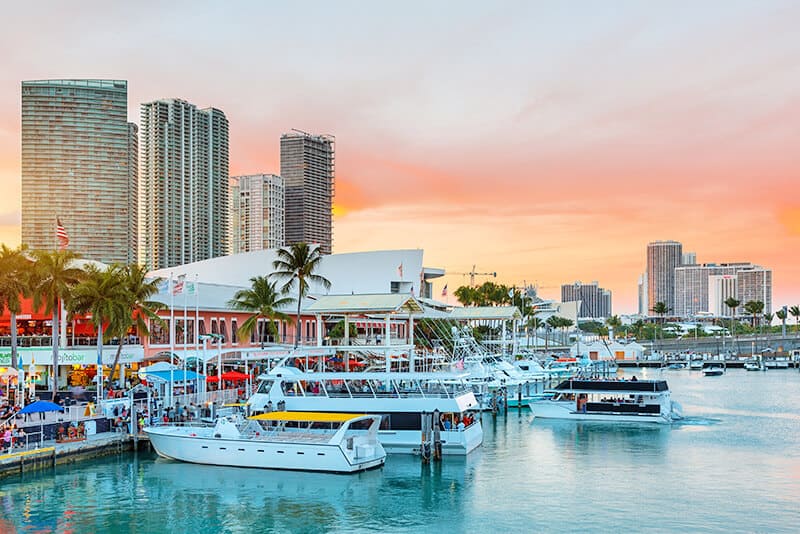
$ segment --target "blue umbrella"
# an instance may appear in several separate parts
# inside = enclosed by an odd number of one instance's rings
[[[39,413],[46,412],[63,411],[63,407],[51,402],[47,401],[43,401],[39,400],[41,401],[36,401],[26,406],[20,410],[19,414]]]

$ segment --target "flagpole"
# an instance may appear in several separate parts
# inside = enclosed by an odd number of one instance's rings
[[[170,282],[169,286],[170,296],[170,333],[169,331],[170,339],[170,375],[169,394],[168,396],[169,402],[168,406],[172,406],[173,399],[174,379],[174,362],[175,340],[175,326],[174,303],[174,286],[173,273],[170,271]]]
[[[194,333],[195,355],[196,379],[195,394],[197,399],[199,400],[199,361],[197,357],[199,353],[199,298],[198,275],[196,272],[194,286],[195,298],[195,314]]]

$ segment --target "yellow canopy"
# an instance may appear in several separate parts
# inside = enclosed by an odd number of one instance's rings
[[[298,412],[276,411],[252,416],[248,419],[256,420],[277,421],[306,422],[345,422],[362,416],[365,414],[336,413],[320,412]]]
[[[227,403],[222,405],[224,406],[222,407],[245,407],[249,404],[245,403]]]

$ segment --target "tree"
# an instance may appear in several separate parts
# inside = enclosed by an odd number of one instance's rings
[[[754,330],[757,328],[758,318],[764,309],[764,303],[760,301],[755,301],[751,300],[744,304],[744,310],[752,316],[751,322],[751,326]]]
[[[668,307],[665,302],[661,301],[657,301],[651,311],[657,314],[660,318],[661,329],[662,337],[663,339],[663,332],[664,322],[666,314],[670,312],[671,308]]]
[[[775,316],[781,321],[782,326],[781,335],[784,336],[786,335],[786,319],[788,314],[786,307],[785,307],[775,312]]]
[[[230,307],[236,310],[248,312],[252,314],[239,326],[238,331],[243,337],[250,337],[257,328],[259,319],[267,319],[267,323],[261,331],[259,336],[262,350],[264,348],[265,336],[267,332],[276,335],[274,320],[288,320],[289,316],[278,309],[289,304],[295,299],[288,297],[284,297],[276,289],[276,282],[270,282],[266,276],[257,276],[250,279],[251,288],[237,291],[232,299],[227,303]]]
[[[74,266],[75,260],[79,258],[78,254],[68,250],[58,250],[54,251],[34,251],[35,264],[32,275],[33,307],[38,310],[44,303],[45,313],[52,313],[52,360],[53,386],[52,401],[56,400],[58,373],[58,362],[59,350],[58,346],[59,324],[59,309],[62,301],[68,301],[72,290],[81,280],[85,274],[83,270]]]
[[[340,339],[344,338],[345,329],[344,328],[344,318],[335,324],[328,333],[328,336],[333,339]],[[351,339],[357,337],[358,333],[356,325],[353,323],[348,323],[349,337]]]
[[[612,315],[611,317],[607,318],[605,322],[607,327],[615,332],[619,333],[622,327],[622,322],[620,318],[616,315]]]
[[[768,330],[768,334],[771,330],[771,324],[774,317],[774,314],[770,313],[765,313],[764,315],[763,313],[763,318],[765,321],[766,326]],[[763,334],[763,329],[762,332]]]
[[[103,340],[104,325],[108,324],[108,330],[112,332],[119,332],[124,313],[129,313],[125,305],[125,288],[122,282],[122,269],[121,265],[113,264],[103,271],[91,264],[86,268],[84,277],[73,289],[66,309],[72,314],[85,314],[90,313],[97,333],[97,361],[98,369],[102,364]],[[103,398],[103,385],[98,375],[98,401]]]
[[[138,336],[143,339],[150,335],[148,322],[152,323],[167,324],[156,313],[166,306],[159,302],[150,300],[158,291],[158,286],[162,282],[162,278],[146,279],[147,270],[142,266],[135,264],[124,266],[120,271],[121,283],[124,288],[124,297],[123,301],[125,310],[121,315],[117,324],[118,329],[116,333],[119,341],[108,379],[109,388],[118,367],[122,349],[129,330],[135,328]]]
[[[800,306],[794,305],[796,306],[791,306],[788,311],[795,318],[796,324],[796,332],[800,331]]]
[[[5,309],[9,309],[10,317],[11,355],[11,367],[18,369],[17,324],[17,316],[21,311],[21,296],[28,296],[30,292],[29,280],[32,267],[31,262],[26,255],[27,249],[24,245],[12,250],[4,244],[0,248],[0,314]]]
[[[295,328],[296,332],[294,347],[298,346],[301,332],[300,325],[300,314],[302,299],[307,295],[309,282],[321,284],[325,289],[330,289],[331,283],[328,279],[314,272],[320,267],[322,256],[318,246],[312,246],[307,243],[301,242],[277,250],[278,257],[273,263],[274,273],[270,275],[287,280],[280,290],[284,293],[288,292],[297,280],[298,287],[297,308]]]
[[[468,286],[460,286],[455,290],[454,294],[460,303],[464,306],[468,306],[477,305],[477,293],[475,288]]]
[[[737,342],[737,353],[738,351],[738,338],[735,327],[736,309],[741,305],[741,301],[733,297],[729,297],[724,301],[726,305],[731,311],[731,334],[736,338]]]

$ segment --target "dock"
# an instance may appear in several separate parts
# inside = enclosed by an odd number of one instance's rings
[[[37,470],[52,468],[58,465],[62,465],[133,450],[141,443],[148,443],[146,436],[133,436],[127,433],[111,432],[105,432],[88,436],[85,440],[62,443],[58,443],[54,440],[45,441],[39,446],[25,450],[18,450],[0,455],[0,478],[21,474]]]

